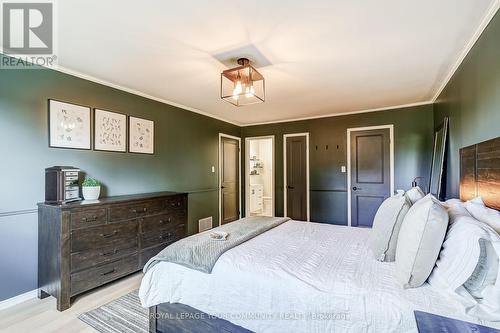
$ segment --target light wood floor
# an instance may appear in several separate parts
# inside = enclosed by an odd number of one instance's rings
[[[40,300],[36,298],[25,302],[4,310],[0,312],[0,332],[17,333],[93,333],[97,332],[77,318],[82,313],[91,310],[107,303],[138,288],[143,274],[139,272],[80,296],[76,298],[69,309],[62,312],[57,311],[55,298],[51,297]]]

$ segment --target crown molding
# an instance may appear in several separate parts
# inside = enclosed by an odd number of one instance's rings
[[[398,105],[379,108],[361,110],[339,113],[335,113],[297,118],[293,118],[271,121],[251,123],[243,123],[226,119],[212,114],[208,112],[148,94],[128,87],[117,84],[61,66],[53,67],[45,67],[62,73],[106,86],[136,95],[165,104],[173,106],[205,116],[237,126],[242,127],[254,126],[268,124],[290,122],[313,119],[350,115],[360,113],[364,113],[391,110],[415,106],[426,105],[435,103],[437,99],[449,82],[492,19],[500,7],[500,0],[496,0],[489,9],[472,37],[461,52],[459,57],[441,84],[431,100],[422,102]],[[0,53],[5,54],[2,47],[0,47]]]
[[[59,72],[102,85],[126,92],[132,94],[152,100],[189,111],[196,113],[218,120],[238,126],[242,125],[241,123],[229,120],[198,109],[151,95],[132,88],[113,83],[75,70],[70,69],[66,67],[58,65],[54,67],[39,65],[41,67]],[[15,55],[10,55],[5,53],[3,47],[0,46],[0,53],[6,56],[16,58],[22,58]]]
[[[500,0],[496,0],[491,6],[482,20],[480,24],[473,35],[469,41],[465,46],[460,54],[460,56],[452,67],[433,97],[431,102],[435,103],[452,78],[476,43],[499,9],[500,7]]]
[[[70,75],[86,80],[106,86],[123,91],[139,96],[179,108],[196,113],[218,120],[238,126],[241,126],[241,123],[233,121],[220,117],[214,115],[196,108],[190,107],[185,105],[161,98],[127,87],[104,80],[67,68],[63,66],[58,66],[55,68],[50,68],[62,73]]]
[[[281,123],[300,121],[307,120],[325,118],[358,114],[374,112],[392,110],[405,108],[433,104],[433,101],[425,101],[421,102],[406,104],[384,107],[371,109],[367,109],[354,111],[338,113],[332,113],[323,115],[311,116],[297,118],[287,119],[272,121],[239,125],[242,127],[256,126],[261,125]]]

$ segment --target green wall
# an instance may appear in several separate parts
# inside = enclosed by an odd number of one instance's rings
[[[85,80],[51,70],[41,69],[37,70],[0,70],[0,152],[1,156],[0,171],[2,187],[0,194],[0,284],[0,301],[36,287],[36,257],[37,251],[36,203],[44,200],[44,168],[55,165],[70,165],[77,166],[90,175],[102,181],[105,188],[104,195],[115,195],[168,190],[189,192],[189,233],[197,232],[197,222],[200,217],[214,216],[214,222],[218,222],[218,174],[210,172],[213,165],[218,171],[218,132],[239,136],[241,128],[218,120]],[[47,98],[52,98],[155,120],[155,155],[149,155],[48,148]]]
[[[419,176],[425,177],[422,187],[426,189],[430,171],[433,134],[433,105],[425,105],[400,109],[298,121],[243,127],[242,132],[242,137],[248,137],[268,135],[275,135],[275,169],[276,215],[283,215],[283,134],[305,132],[310,132],[310,208],[312,221],[340,224],[347,224],[347,174],[341,172],[341,166],[346,165],[347,128],[394,124],[395,146],[395,189],[408,189],[414,177]],[[245,166],[243,162],[243,172]]]
[[[500,14],[497,14],[437,100],[436,104],[400,109],[300,121],[243,127],[243,128],[145,98],[51,70],[0,70],[0,172],[2,184],[0,197],[0,301],[36,288],[37,230],[35,204],[44,198],[44,167],[60,164],[74,165],[104,182],[106,195],[113,195],[168,190],[189,191],[189,233],[197,232],[197,219],[208,216],[218,219],[217,174],[211,172],[211,166],[217,167],[218,132],[222,132],[232,135],[245,137],[267,135],[276,135],[276,215],[283,215],[283,133],[310,132],[311,220],[345,225],[347,199],[346,174],[340,172],[341,165],[346,165],[346,128],[390,124],[395,124],[395,188],[407,189],[416,175],[425,177],[421,187],[426,188],[430,171],[433,131],[446,115],[450,117],[450,140],[448,156],[447,197],[458,196],[458,148],[500,136]],[[156,155],[145,155],[59,149],[50,149],[47,145],[47,98],[53,98],[155,120],[156,129]]]
[[[500,14],[497,13],[460,66],[433,106],[435,110],[434,119],[436,126],[440,124],[446,115],[450,120],[446,189],[446,198],[459,197],[459,149],[470,145],[500,136]]]

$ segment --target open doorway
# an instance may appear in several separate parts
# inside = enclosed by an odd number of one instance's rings
[[[246,216],[275,216],[275,196],[274,192],[275,184],[274,136],[264,136],[262,137],[251,137],[245,139],[246,161],[246,207]]]

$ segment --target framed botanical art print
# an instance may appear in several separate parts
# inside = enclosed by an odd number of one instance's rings
[[[81,149],[91,150],[91,108],[89,107],[73,104],[55,100],[49,99],[49,147]]]
[[[94,150],[122,152],[126,152],[127,130],[127,116],[123,114],[98,109],[94,109]]]
[[[133,153],[154,154],[154,122],[150,120],[129,116],[129,151]]]

